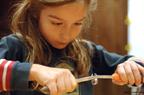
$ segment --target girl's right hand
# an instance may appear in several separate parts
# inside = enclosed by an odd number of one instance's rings
[[[50,94],[51,95],[59,95],[63,94],[67,92],[71,92],[77,87],[77,83],[75,78],[72,74],[68,69],[59,68],[55,68],[43,66],[38,64],[33,64],[31,69],[30,72],[30,80],[35,81],[41,85],[43,86],[47,86],[49,88]]]

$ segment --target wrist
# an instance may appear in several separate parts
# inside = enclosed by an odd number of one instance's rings
[[[33,64],[30,70],[29,79],[31,81],[35,81],[35,77],[37,73],[38,68],[38,64]]]

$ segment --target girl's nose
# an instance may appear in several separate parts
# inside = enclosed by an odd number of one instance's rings
[[[64,33],[63,35],[62,33],[61,39],[66,42],[68,42],[70,38],[70,37],[69,33]]]
[[[61,31],[61,39],[66,42],[70,42],[69,41],[72,35],[70,35],[70,30],[72,29],[64,27],[63,31]]]

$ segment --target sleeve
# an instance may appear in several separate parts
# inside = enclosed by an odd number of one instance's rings
[[[9,36],[10,37],[5,37],[0,40],[0,91],[18,90],[21,90],[28,89],[29,73],[31,66],[29,63],[23,61],[23,57],[22,56],[23,52],[22,48],[23,46],[15,37]]]
[[[101,75],[109,75],[113,74],[118,64],[119,64],[125,61],[129,58],[133,56],[124,55],[124,56],[114,53],[111,53],[109,52],[100,45],[97,45],[91,42],[87,42],[88,44],[88,46],[90,50],[92,65],[93,73],[95,73]]]

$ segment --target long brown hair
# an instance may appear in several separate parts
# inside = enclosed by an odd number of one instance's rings
[[[40,33],[38,27],[38,21],[37,17],[39,16],[40,12],[44,7],[45,6],[61,6],[61,5],[73,2],[76,2],[80,0],[22,0],[16,4],[15,11],[12,16],[11,19],[11,28],[12,32],[16,34],[20,34],[23,39],[24,43],[25,43],[28,50],[27,61],[29,61],[31,63],[37,63],[46,65],[47,64],[50,62],[52,56],[51,55],[51,51],[49,48],[49,53],[47,54],[46,55],[43,49],[43,46],[47,44],[45,40]],[[73,42],[71,42],[68,48],[69,54],[72,53],[75,55],[75,59],[77,59],[77,66],[76,70],[80,76],[82,76],[87,75],[89,70],[90,64],[90,58],[88,54],[88,50],[82,44],[81,40],[80,38],[76,38]],[[88,14],[94,9],[95,9],[95,1],[97,0],[83,0],[88,6]],[[85,22],[84,27],[86,27],[89,19],[88,18]],[[82,29],[85,30],[84,28]],[[88,16],[90,15],[86,15]]]

